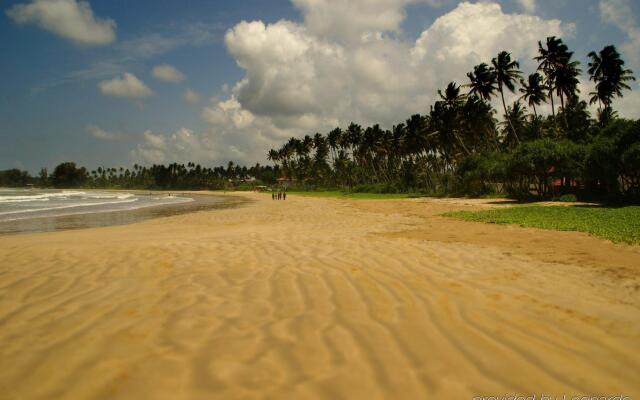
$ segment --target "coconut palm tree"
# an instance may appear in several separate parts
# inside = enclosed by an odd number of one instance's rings
[[[543,79],[541,75],[537,72],[529,75],[527,81],[521,79],[521,84],[520,93],[522,93],[521,99],[523,99],[533,108],[535,117],[537,118],[537,111],[536,106],[540,106],[544,102],[546,101],[547,97],[544,92],[543,83]]]
[[[454,160],[451,156],[458,156],[464,153],[470,153],[461,137],[461,131],[462,107],[467,96],[462,94],[460,86],[454,82],[450,82],[447,86],[444,91],[438,89],[438,94],[441,100],[436,102],[430,114],[431,122],[431,128],[438,138],[439,146],[443,149],[442,155],[450,161]]]
[[[598,53],[591,51],[588,56],[592,60],[588,63],[590,79],[596,83],[596,91],[591,93],[591,104],[598,102],[600,105],[600,112],[603,104],[605,108],[610,107],[612,100],[616,97],[623,97],[622,91],[631,89],[627,82],[634,80],[633,72],[629,69],[624,68],[625,62],[621,58],[615,46],[611,45],[605,47]]]
[[[337,150],[339,146],[342,134],[342,130],[338,127],[331,131],[327,135],[327,142],[329,146],[331,152],[332,164],[334,167],[337,157]]]
[[[568,49],[561,39],[554,36],[546,38],[546,48],[539,40],[538,45],[538,55],[533,59],[539,62],[538,70],[543,72],[545,77],[546,88],[548,91],[552,107],[552,113],[555,118],[555,107],[553,93],[556,83],[556,72],[558,67],[561,63],[562,59],[567,57],[566,56]]]
[[[485,63],[482,63],[474,67],[474,71],[467,74],[468,78],[472,82],[467,86],[471,88],[469,94],[477,96],[484,100],[490,100],[497,89],[496,73],[490,66]]]
[[[519,69],[519,63],[511,58],[511,54],[505,51],[501,51],[497,57],[492,60],[492,65],[496,75],[496,79],[501,97],[505,114],[505,116],[515,138],[518,140],[517,134],[509,117],[504,96],[504,88],[506,87],[509,91],[514,92],[515,90],[515,86],[514,82],[516,82],[520,79],[521,73]]]
[[[563,112],[565,107],[565,98],[568,100],[576,97],[579,92],[578,86],[579,82],[578,78],[581,72],[578,61],[572,61],[573,52],[566,51],[561,59],[559,59],[555,71],[555,90],[561,101],[561,105]]]
[[[279,160],[281,158],[279,157],[280,155],[278,151],[274,149],[270,149],[268,152],[267,157],[267,159],[275,163],[276,165]]]
[[[461,94],[461,89],[459,85],[455,82],[451,82],[446,86],[444,93],[442,90],[438,90],[438,94],[442,100],[446,105],[450,107],[459,104],[466,96]]]
[[[517,130],[522,131],[526,124],[526,109],[522,107],[520,101],[516,101],[512,106],[507,108],[507,113],[505,116],[505,120],[511,121],[511,126],[517,127]],[[506,129],[507,133],[504,139],[503,143],[509,148],[513,148],[518,144],[519,140],[517,136],[513,135],[514,130]]]

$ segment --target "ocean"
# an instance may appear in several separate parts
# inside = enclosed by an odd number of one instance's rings
[[[226,202],[222,197],[175,194],[130,192],[119,192],[92,190],[62,190],[16,189],[0,188],[0,233],[11,233],[45,231],[125,224],[151,218],[201,210],[218,206]]]

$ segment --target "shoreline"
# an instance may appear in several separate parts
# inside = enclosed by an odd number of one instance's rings
[[[493,207],[482,200],[423,199],[360,201],[288,196],[286,201],[273,201],[263,194],[243,193],[252,206],[186,214],[109,227],[5,236],[0,241],[0,361],[8,368],[0,368],[0,391],[16,398],[155,398],[160,399],[319,398],[465,398],[503,393],[588,394],[619,392],[634,398],[640,393],[633,371],[640,370],[640,251],[637,246],[613,244],[581,233],[551,231],[450,220],[437,216],[446,211]]]
[[[125,225],[132,224],[146,220],[176,215],[241,206],[249,201],[241,196],[229,196],[206,192],[191,192],[159,191],[153,192],[138,190],[108,190],[82,189],[83,192],[105,192],[141,195],[162,195],[184,197],[192,200],[173,204],[152,204],[130,209],[96,210],[49,216],[38,216],[13,220],[0,221],[0,236],[44,232],[71,230],[103,227],[115,225]]]

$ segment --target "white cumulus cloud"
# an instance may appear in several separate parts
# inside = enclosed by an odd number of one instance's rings
[[[182,73],[174,67],[168,64],[164,64],[156,66],[152,69],[152,75],[157,79],[167,82],[171,82],[175,83],[183,81],[185,78],[184,74]]]
[[[346,40],[359,39],[364,35],[379,32],[398,31],[401,23],[406,17],[405,7],[410,4],[425,3],[434,6],[439,5],[447,0],[351,0],[347,1],[339,0],[292,0],[293,4],[303,13],[306,27],[312,32],[320,36],[329,37],[335,40]]]
[[[116,77],[112,79],[99,82],[98,87],[101,92],[105,95],[137,99],[147,97],[153,94],[152,90],[150,89],[140,80],[133,74],[129,73],[125,73],[120,77]]]
[[[156,164],[176,162],[193,161],[197,162],[201,161],[210,160],[210,154],[213,150],[213,144],[207,136],[197,135],[191,130],[186,128],[180,128],[175,133],[168,135],[153,132],[148,130],[143,133],[143,142],[136,147],[131,153],[132,160],[146,164]]]
[[[536,16],[504,13],[498,3],[465,3],[437,19],[414,43],[381,35],[370,36],[359,42],[339,43],[319,34],[314,34],[306,25],[283,21],[268,25],[259,21],[239,23],[225,35],[225,42],[230,53],[246,72],[245,77],[234,85],[232,92],[243,108],[258,116],[270,118],[274,125],[281,128],[304,128],[304,122],[313,120],[320,123],[315,129],[323,129],[334,123],[347,124],[351,119],[365,124],[378,122],[388,127],[416,112],[425,113],[435,98],[436,91],[452,79],[465,84],[467,72],[480,62],[489,62],[500,50],[509,50],[515,58],[520,59],[525,70],[533,71],[535,64],[531,59],[537,52],[537,41],[551,35],[563,36],[572,32],[572,26],[563,24],[558,20],[546,20]]]
[[[534,72],[536,65],[531,58],[537,53],[537,42],[553,35],[564,37],[572,34],[574,27],[555,19],[544,19],[536,16],[505,13],[499,4],[493,2],[463,3],[438,18],[413,42],[396,33],[405,14],[405,7],[412,1],[396,0],[355,1],[363,14],[380,14],[380,19],[358,21],[358,13],[350,14],[354,26],[347,26],[345,7],[352,7],[351,3],[328,0],[293,0],[305,17],[304,24],[283,20],[268,25],[261,21],[241,22],[225,33],[225,44],[230,54],[245,72],[244,77],[229,87],[228,99],[213,99],[202,111],[201,117],[208,125],[206,131],[191,134],[197,136],[202,146],[210,148],[205,157],[214,162],[232,159],[243,162],[264,161],[268,148],[280,145],[289,137],[328,131],[337,126],[346,127],[351,121],[364,125],[379,123],[386,129],[416,113],[426,114],[437,95],[437,90],[453,80],[463,85],[467,80],[466,73],[480,62],[488,62],[502,50],[509,50],[515,59],[519,59],[525,72]],[[165,158],[173,155],[174,147],[154,150],[165,152]],[[179,142],[166,136],[169,143]]]
[[[33,0],[29,3],[14,5],[6,11],[7,15],[19,24],[36,24],[45,30],[72,41],[77,44],[88,45],[103,45],[113,42],[116,36],[115,32],[116,24],[112,19],[104,19],[96,18],[88,2],[72,0]]]

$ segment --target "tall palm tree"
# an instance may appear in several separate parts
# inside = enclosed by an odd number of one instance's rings
[[[529,75],[527,81],[521,79],[521,84],[522,88],[519,90],[522,94],[521,98],[527,101],[528,105],[532,107],[536,118],[538,117],[536,106],[540,106],[547,98],[543,88],[543,79],[541,75],[537,72]]]
[[[491,61],[496,75],[496,79],[501,97],[505,114],[513,135],[518,141],[518,136],[509,117],[504,96],[504,88],[506,87],[509,91],[514,92],[515,90],[515,86],[514,82],[516,82],[520,79],[521,75],[519,68],[519,63],[515,60],[511,60],[511,54],[505,51],[501,51],[498,56]]]
[[[596,91],[591,93],[592,96],[590,100],[591,104],[600,103],[600,110],[603,104],[606,108],[610,107],[612,100],[616,97],[623,97],[622,90],[630,90],[630,86],[626,83],[635,79],[631,70],[624,68],[625,63],[621,58],[614,45],[610,45],[605,47],[598,53],[591,51],[588,56],[591,60],[588,72],[591,78],[596,84]]]
[[[348,127],[344,135],[344,139],[346,144],[347,144],[351,151],[352,155],[354,154],[356,149],[359,145],[362,139],[363,131],[361,126],[352,122]]]
[[[484,62],[474,67],[474,71],[467,74],[468,77],[471,83],[468,85],[471,89],[469,93],[471,95],[475,95],[484,100],[490,100],[497,89],[496,72]]]
[[[335,163],[337,158],[337,150],[339,146],[342,134],[342,130],[338,127],[331,131],[327,135],[327,141],[331,152],[332,163],[335,167]]]
[[[579,92],[578,86],[579,82],[578,76],[580,75],[581,71],[579,67],[579,61],[572,61],[573,52],[565,51],[561,58],[559,59],[555,69],[555,90],[561,101],[562,110],[564,111],[565,107],[565,98],[569,100],[576,97]]]
[[[538,55],[533,59],[539,62],[538,70],[544,73],[547,88],[552,107],[552,113],[555,118],[555,107],[553,93],[555,89],[556,81],[555,83],[557,67],[566,56],[568,49],[561,39],[554,36],[546,38],[546,48],[539,40],[538,45]]]
[[[460,86],[454,82],[450,82],[447,86],[444,91],[438,89],[438,94],[441,100],[436,102],[430,114],[432,119],[432,130],[437,133],[440,146],[446,148],[445,152],[456,157],[463,153],[470,154],[464,143],[460,135],[461,131],[462,107],[467,96],[462,94]],[[463,150],[459,153],[455,150]]]

